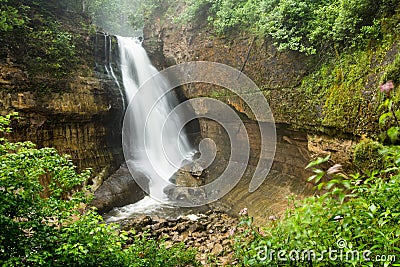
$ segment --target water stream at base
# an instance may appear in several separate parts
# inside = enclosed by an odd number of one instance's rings
[[[124,219],[142,215],[149,215],[149,214],[161,217],[167,217],[164,219],[173,219],[177,217],[171,215],[175,213],[176,208],[162,203],[148,196],[147,196],[140,201],[123,207],[115,208],[110,212],[105,215],[104,218],[107,222],[116,222]]]
[[[148,184],[149,190],[153,198],[147,197],[136,203],[124,207],[116,208],[104,216],[107,222],[117,221],[142,214],[154,214],[166,217],[176,217],[177,208],[166,204],[169,200],[164,192],[164,186],[154,182],[154,177],[159,177],[167,181],[184,165],[192,160],[195,150],[190,144],[185,132],[180,130],[181,122],[179,117],[173,121],[167,119],[168,115],[179,102],[173,93],[165,93],[169,88],[167,80],[157,75],[158,71],[151,63],[140,41],[135,38],[117,36],[120,56],[120,66],[124,91],[129,104],[133,101],[134,97],[140,97],[139,101],[134,101],[134,105],[128,105],[123,130],[125,159],[128,166],[141,174]],[[105,67],[114,79],[116,77],[110,65]],[[146,88],[141,88],[142,84],[146,84]]]

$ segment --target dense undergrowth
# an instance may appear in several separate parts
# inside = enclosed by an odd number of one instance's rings
[[[55,149],[49,148],[36,149],[34,144],[30,142],[23,142],[13,143],[4,138],[6,132],[11,130],[6,126],[10,123],[11,115],[0,118],[0,155],[0,266],[175,266],[198,265],[194,250],[186,249],[181,245],[177,245],[167,248],[163,242],[148,238],[144,235],[139,236],[132,232],[121,231],[117,225],[113,224],[106,225],[96,211],[86,206],[92,197],[89,191],[82,189],[82,185],[89,177],[89,171],[78,174],[68,156],[60,156]]]
[[[92,59],[90,51],[91,45],[88,41],[89,36],[94,30],[89,24],[89,19],[83,15],[65,12],[53,1],[28,1],[0,0],[0,6],[6,16],[0,23],[0,39],[2,43],[1,58],[3,64],[13,66],[19,66],[30,78],[14,90],[26,90],[44,93],[55,91],[61,91],[66,90],[68,82],[78,75],[87,75],[91,70]],[[6,86],[0,90],[7,90]]]
[[[320,195],[307,198],[300,203],[290,199],[290,207],[282,220],[276,221],[274,217],[269,224],[261,228],[255,227],[252,223],[251,217],[244,215],[240,224],[239,231],[235,238],[237,257],[244,266],[400,266],[400,230],[398,226],[400,222],[400,147],[383,147],[379,149],[373,149],[381,160],[380,168],[372,169],[361,174],[346,175],[338,164],[324,171],[316,166],[328,160],[319,158],[307,167],[314,169],[315,175],[309,178],[315,181],[317,188],[321,191]]]

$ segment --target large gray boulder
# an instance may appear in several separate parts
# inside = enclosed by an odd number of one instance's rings
[[[94,193],[94,199],[91,204],[99,210],[97,211],[101,214],[105,213],[111,210],[115,207],[121,207],[127,205],[132,204],[144,198],[145,194],[143,190],[138,186],[125,164],[123,164],[117,171],[106,180],[104,182]],[[139,174],[133,174],[136,175],[141,175]]]

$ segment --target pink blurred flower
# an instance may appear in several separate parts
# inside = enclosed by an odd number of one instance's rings
[[[229,235],[232,236],[233,236],[236,230],[236,228],[234,227],[229,230]]]
[[[248,211],[248,209],[247,208],[243,208],[239,213],[240,217],[241,216],[247,215]]]
[[[380,91],[383,93],[387,94],[391,92],[394,88],[394,85],[392,80],[387,81],[385,84],[380,85]]]
[[[330,175],[338,173],[342,171],[342,165],[340,164],[335,164],[335,165],[329,168],[327,172],[328,175]]]
[[[277,217],[273,215],[271,215],[271,217],[270,215],[268,219],[274,221],[278,220],[277,219]]]

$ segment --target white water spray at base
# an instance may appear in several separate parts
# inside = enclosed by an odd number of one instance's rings
[[[192,159],[194,152],[184,131],[180,127],[182,123],[179,117],[174,117],[174,120],[168,119],[168,115],[178,103],[176,95],[166,92],[169,88],[168,81],[159,75],[155,76],[158,72],[152,64],[140,42],[136,38],[122,37],[117,37],[119,46],[120,60],[120,67],[122,75],[123,85],[129,104],[135,96],[141,101],[135,101],[135,105],[128,105],[124,127],[124,144],[125,160],[130,168],[143,174],[147,177],[149,189],[151,196],[163,202],[168,202],[164,189],[165,185],[154,183],[154,177],[160,177],[167,182],[177,170]]]

